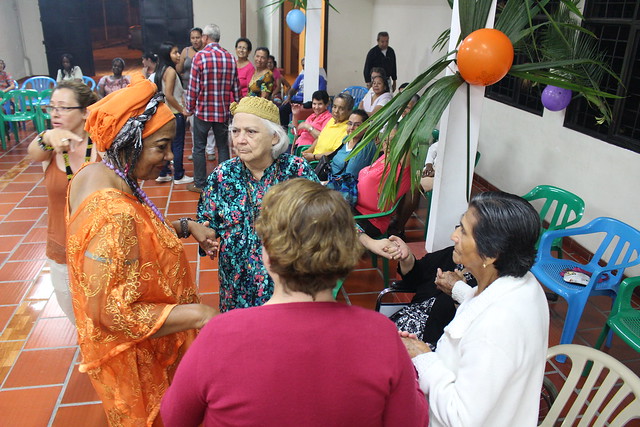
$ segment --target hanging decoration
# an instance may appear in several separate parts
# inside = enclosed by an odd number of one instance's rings
[[[572,98],[572,92],[571,90],[558,87],[551,85],[547,85],[543,91],[541,97],[541,101],[545,108],[551,111],[560,111],[566,108],[570,102]]]
[[[291,30],[295,33],[300,34],[304,29],[306,20],[306,16],[301,10],[297,9],[293,9],[287,14],[286,19],[287,24]]]
[[[457,57],[457,63],[460,73],[464,80],[470,84],[485,86],[491,85],[501,80],[509,71],[512,65],[514,56],[514,51],[513,46],[509,38],[502,32],[496,29],[484,28],[474,31],[465,38],[459,47]]]

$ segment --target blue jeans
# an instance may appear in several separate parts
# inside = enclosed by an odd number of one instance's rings
[[[205,185],[207,177],[207,167],[206,163],[205,150],[207,142],[207,135],[210,128],[212,128],[215,138],[218,154],[218,160],[219,164],[229,159],[230,157],[228,141],[227,123],[213,122],[208,122],[200,119],[194,116],[193,126],[194,136],[193,158],[194,168],[194,182],[195,186],[202,189]]]
[[[172,142],[172,150],[174,157],[173,163],[174,175],[174,180],[179,180],[183,178],[185,173],[183,165],[183,157],[185,138],[185,117],[181,114],[175,114],[176,122],[176,131],[174,139]],[[170,162],[167,162],[159,175],[163,177],[171,174]]]

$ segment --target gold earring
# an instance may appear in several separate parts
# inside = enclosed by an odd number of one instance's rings
[[[486,263],[483,263],[483,268],[486,268]]]

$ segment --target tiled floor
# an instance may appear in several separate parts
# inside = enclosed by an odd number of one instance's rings
[[[0,153],[0,426],[104,426],[106,421],[97,397],[86,376],[77,371],[79,356],[74,329],[58,307],[52,288],[44,253],[46,234],[46,194],[43,186],[41,166],[26,159],[26,145],[35,135],[33,128],[27,125],[27,130],[21,132],[22,143],[10,142],[8,151]],[[358,268],[346,279],[340,301],[373,308],[377,294],[383,287],[380,271],[373,269],[367,259],[363,259]],[[144,182],[143,188],[169,219],[194,214],[198,195],[171,183]],[[185,244],[193,273],[204,302],[214,306],[218,304],[217,262],[197,257],[197,244],[191,240]],[[610,309],[606,298],[590,298],[574,342],[592,346]],[[422,235],[425,210],[422,206],[408,224],[407,239],[418,256],[424,253]],[[560,300],[550,304],[551,321],[550,345],[558,344],[567,303]],[[616,338],[610,353],[640,374],[640,356]],[[562,365],[549,367],[549,375],[559,382]],[[191,139],[188,135],[185,157],[191,150]],[[186,161],[187,174],[192,175],[192,162]],[[210,169],[216,164],[207,162]],[[396,270],[392,261],[391,272]]]

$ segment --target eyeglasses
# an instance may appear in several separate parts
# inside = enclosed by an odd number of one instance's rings
[[[70,107],[46,105],[45,106],[45,111],[49,114],[58,113],[62,115],[64,115],[69,114],[72,110],[81,109],[85,108],[80,106]]]

